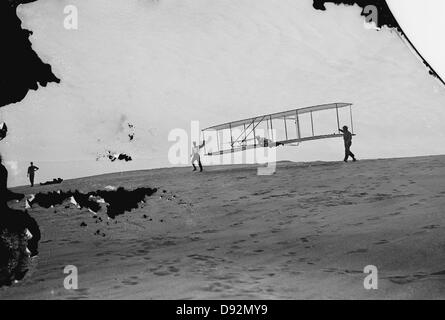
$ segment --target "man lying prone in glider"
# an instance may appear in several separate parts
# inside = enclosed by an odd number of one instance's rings
[[[255,138],[258,142],[258,146],[259,145],[263,147],[267,147],[271,148],[272,147],[276,147],[281,145],[285,145],[283,143],[275,142],[270,139],[262,137],[261,138],[258,134]]]

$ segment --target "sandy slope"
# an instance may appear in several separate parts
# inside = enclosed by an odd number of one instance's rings
[[[282,162],[274,176],[257,176],[255,167],[207,168],[207,172],[194,174],[187,168],[131,172],[66,181],[60,186],[34,188],[33,192],[60,188],[64,190],[78,188],[84,191],[96,190],[110,184],[132,188],[140,186],[160,187],[161,191],[150,198],[144,207],[108,221],[105,213],[99,214],[103,221],[96,222],[89,211],[62,206],[51,209],[34,208],[31,213],[39,222],[43,235],[37,265],[24,281],[11,288],[0,290],[0,298],[84,299],[89,298],[139,299],[178,298],[182,299],[209,298],[276,298],[295,299],[332,298],[363,299],[386,298],[445,298],[445,217],[443,211],[445,204],[445,156],[387,160],[361,161],[355,164],[331,163],[296,164]],[[63,288],[63,267],[70,263],[79,267],[79,291],[68,291]],[[371,291],[363,289],[363,268],[370,263],[379,268],[379,289]],[[14,191],[32,192],[30,188],[18,188]],[[99,228],[106,236],[93,235]],[[87,227],[80,227],[81,222],[87,223]]]

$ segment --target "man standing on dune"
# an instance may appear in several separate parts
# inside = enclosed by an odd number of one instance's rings
[[[31,162],[29,167],[28,168],[27,175],[29,178],[31,186],[32,188],[34,185],[34,179],[35,171],[39,170],[39,168],[33,165],[33,162]]]
[[[343,129],[339,129],[339,131],[343,133],[344,142],[345,148],[345,155],[344,162],[347,162],[350,155],[354,162],[355,161],[356,161],[355,155],[350,151],[350,148],[352,144],[352,133],[349,131],[347,126],[343,126]]]
[[[202,145],[198,146],[197,147],[195,140],[193,143],[192,153],[191,155],[192,159],[191,161],[194,169],[192,170],[195,171],[196,171],[195,161],[197,161],[200,168],[200,172],[202,172],[203,168],[200,159],[200,155],[199,153],[201,148],[205,145],[205,141],[203,141]]]

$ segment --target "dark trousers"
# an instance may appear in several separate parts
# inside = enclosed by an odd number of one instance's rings
[[[34,175],[29,175],[29,178],[31,186],[35,185],[34,184]]]
[[[203,169],[200,159],[199,157],[196,161],[198,161],[198,164],[201,172]],[[194,161],[192,163],[194,170],[196,170],[196,167]]]
[[[351,152],[350,148],[351,148],[352,143],[347,143],[349,144],[345,144],[345,156],[344,161],[347,161],[350,156],[354,161],[355,159],[355,155]]]

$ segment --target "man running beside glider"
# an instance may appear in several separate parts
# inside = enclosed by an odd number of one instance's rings
[[[344,142],[345,148],[345,155],[344,162],[347,162],[350,155],[354,162],[355,161],[356,161],[355,155],[351,152],[350,148],[352,144],[352,133],[349,131],[347,126],[343,126],[343,129],[339,129],[339,131],[343,133]]]
[[[204,147],[205,143],[205,140],[201,145],[197,146],[196,143],[196,141],[194,141],[193,144],[192,153],[191,155],[192,159],[191,161],[194,169],[192,170],[194,171],[198,170],[197,169],[195,165],[195,161],[197,161],[201,172],[203,171],[203,168],[200,159],[200,155],[199,153],[201,148]]]

